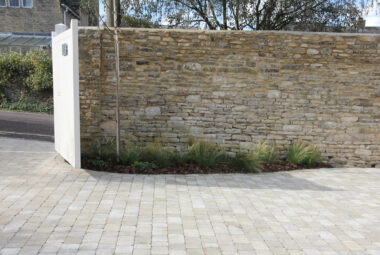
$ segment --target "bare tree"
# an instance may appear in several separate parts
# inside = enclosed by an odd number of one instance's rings
[[[123,0],[121,13],[125,16],[131,16],[140,18],[154,23],[169,27],[198,28],[205,28],[213,30],[225,30],[229,29],[238,30],[279,30],[284,29],[291,24],[313,23],[319,25],[314,27],[315,30],[322,30],[327,26],[351,27],[359,18],[360,14],[359,7],[356,0],[135,0],[133,1]]]
[[[119,163],[120,157],[120,113],[119,104],[120,98],[119,100],[120,95],[119,91],[120,87],[120,62],[119,41],[119,33],[118,29],[119,23],[119,4],[118,0],[113,0],[113,6],[114,28],[114,34],[115,60],[116,82],[116,148],[117,160]]]
[[[113,8],[114,10],[113,4],[113,0],[107,0],[105,1],[106,17],[106,25],[109,27],[114,27],[114,21]]]
[[[115,64],[116,88],[115,94],[116,96],[116,107],[115,111],[116,131],[116,146],[117,162],[120,158],[120,112],[119,108],[120,100],[120,57],[119,42],[119,38],[120,12],[120,0],[103,0],[103,4],[105,8],[106,12],[106,17],[99,15],[99,12],[95,12],[100,22],[104,26],[104,30],[112,34],[114,38]],[[95,14],[93,8],[88,2],[92,0],[81,0],[82,8],[87,8],[88,12]]]
[[[113,34],[114,38],[115,63],[116,88],[116,106],[115,113],[116,119],[115,117],[116,125],[116,150],[117,160],[119,163],[120,157],[120,111],[119,107],[120,101],[120,60],[119,37],[120,13],[120,0],[104,0],[104,4],[106,11],[107,16],[106,17],[106,21],[104,25],[107,30]]]

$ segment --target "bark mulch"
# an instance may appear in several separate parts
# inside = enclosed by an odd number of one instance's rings
[[[333,166],[329,164],[325,163],[318,163],[310,165],[298,165],[287,162],[280,162],[282,163],[272,164],[262,164],[262,172],[269,172],[288,171],[306,169],[310,169],[329,168],[333,168]]]
[[[82,163],[82,167],[85,169],[115,173],[132,174],[145,174],[149,175],[172,174],[180,174],[184,175],[189,174],[218,174],[241,173],[248,173],[246,170],[240,169],[225,165],[220,165],[213,167],[205,168],[201,168],[193,164],[183,163],[177,165],[164,168],[151,169],[147,170],[142,170],[138,169],[128,166],[117,164],[109,164],[105,167],[97,166],[92,165],[89,161],[83,159]],[[333,166],[325,163],[321,163],[310,165],[298,165],[292,164],[288,162],[282,162],[274,164],[262,164],[261,172],[272,172],[287,171],[303,169],[330,168]]]

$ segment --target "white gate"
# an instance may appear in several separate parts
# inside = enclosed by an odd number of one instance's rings
[[[56,25],[55,30],[52,34],[53,79],[54,105],[54,124],[55,146],[56,151],[75,168],[81,168],[80,137],[79,85],[78,46],[78,20],[71,20],[71,29],[66,29],[66,26],[62,24]]]

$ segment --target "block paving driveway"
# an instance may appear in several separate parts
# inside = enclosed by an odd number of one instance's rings
[[[0,137],[0,252],[4,254],[195,254],[380,254],[380,169],[325,169],[250,175],[188,175],[148,176],[124,175],[73,169],[54,153],[52,143]]]

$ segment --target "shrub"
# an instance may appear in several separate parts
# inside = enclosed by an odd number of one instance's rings
[[[101,169],[104,169],[108,167],[108,163],[102,160],[98,159],[90,159],[89,162],[93,167]]]
[[[38,92],[51,90],[53,85],[52,74],[52,61],[50,56],[47,52],[41,51],[35,51],[37,52],[32,52],[25,56],[21,54],[13,52],[6,54],[0,56],[0,92],[4,93],[7,86],[10,90],[15,88],[24,92],[29,91]]]
[[[0,100],[0,109],[5,109],[15,111],[23,111],[34,112],[49,113],[53,113],[53,104],[48,102],[35,102],[32,100],[25,99],[21,99],[15,102],[7,102],[7,100],[1,100],[1,97]]]
[[[20,54],[15,52],[11,52],[11,53],[0,55],[0,89],[3,90],[6,88],[4,87],[9,85],[16,86],[20,89],[24,88],[25,81],[29,75],[31,70],[33,69],[33,64],[24,56]]]
[[[276,163],[278,159],[278,155],[277,150],[274,145],[268,145],[268,144],[264,142],[256,145],[253,151],[254,154],[256,154],[257,158],[261,161],[265,163]]]
[[[177,154],[173,151],[166,148],[163,148],[161,144],[157,143],[152,143],[147,146],[142,150],[141,157],[142,161],[145,161],[154,163],[161,167],[167,167],[177,163]]]
[[[131,165],[135,162],[137,162],[141,160],[142,156],[142,151],[140,147],[134,146],[129,145],[124,147],[123,147],[120,152],[120,162],[124,165]]]
[[[194,163],[200,167],[203,168],[215,166],[219,164],[225,163],[227,159],[225,149],[220,146],[210,142],[200,141],[194,143],[189,149],[185,156],[185,160],[188,162]]]
[[[27,60],[31,62],[32,68],[29,75],[26,79],[26,84],[29,89],[36,92],[40,91],[44,91],[52,89],[53,84],[52,75],[52,60],[48,53],[41,51],[36,51],[31,53],[27,56]]]
[[[231,166],[241,169],[248,171],[246,172],[256,173],[261,172],[261,169],[260,160],[257,155],[257,154],[250,152],[238,152],[235,157],[231,158],[230,161]]]
[[[287,151],[287,157],[289,162],[298,165],[303,165],[301,164],[309,165],[321,162],[321,159],[320,152],[316,146],[314,145],[307,145],[300,139],[292,143],[289,147]]]
[[[147,171],[152,169],[156,169],[157,167],[154,163],[146,162],[135,161],[131,166],[134,168],[138,169],[142,171]]]

